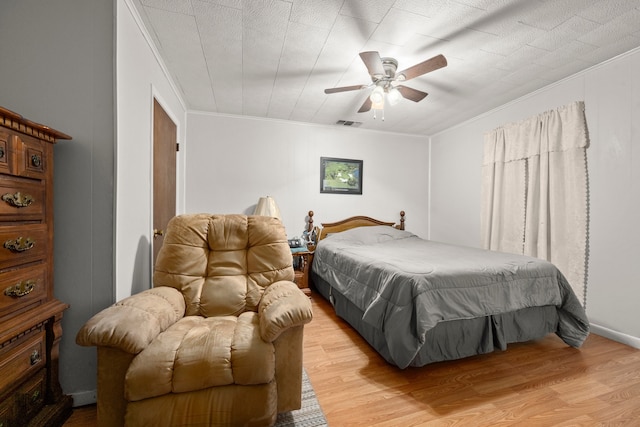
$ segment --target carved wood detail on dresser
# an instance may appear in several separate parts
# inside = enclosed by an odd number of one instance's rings
[[[27,426],[61,426],[71,412],[72,397],[63,394],[58,376],[59,343],[62,337],[61,319],[68,305],[54,298],[53,289],[53,146],[59,139],[72,139],[68,135],[40,124],[25,119],[20,115],[0,106],[0,427]]]

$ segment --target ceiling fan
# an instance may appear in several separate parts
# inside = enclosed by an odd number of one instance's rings
[[[370,95],[366,99],[357,113],[367,112],[372,109],[383,109],[384,105],[385,94],[390,104],[393,105],[399,101],[400,96],[418,103],[429,94],[400,84],[398,84],[446,66],[447,62],[445,57],[441,54],[417,64],[399,72],[396,72],[398,64],[396,59],[388,57],[381,57],[377,51],[367,51],[359,54],[370,74],[372,83],[365,85],[356,85],[324,89],[326,94],[365,89],[375,87]]]

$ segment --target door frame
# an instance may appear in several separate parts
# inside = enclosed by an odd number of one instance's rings
[[[150,281],[149,285],[152,286],[154,265],[153,260],[153,251],[154,201],[154,179],[153,175],[154,155],[154,137],[153,133],[154,125],[154,101],[155,99],[176,126],[176,142],[180,148],[176,153],[176,203],[175,210],[177,215],[184,212],[184,168],[186,145],[183,136],[183,127],[184,119],[181,120],[179,115],[175,114],[170,105],[154,85],[151,85],[151,94],[149,102],[150,120],[150,153],[149,157],[150,161],[150,172],[149,179],[151,184],[150,189],[149,225],[147,233],[149,244],[148,252]]]

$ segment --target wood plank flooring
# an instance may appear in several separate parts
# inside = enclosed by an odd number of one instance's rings
[[[569,347],[553,334],[540,341],[510,345],[508,351],[402,370],[388,364],[344,321],[336,317],[330,305],[315,292],[312,296],[314,319],[305,329],[304,364],[330,426],[507,426],[514,425],[559,426],[640,426],[640,350],[592,334],[579,350]],[[77,409],[64,427],[95,427],[95,405]]]

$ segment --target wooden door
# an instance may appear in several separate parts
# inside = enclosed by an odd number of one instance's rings
[[[163,242],[167,223],[176,213],[176,163],[177,141],[177,128],[175,124],[160,105],[154,98],[153,127],[153,226],[153,265]]]

